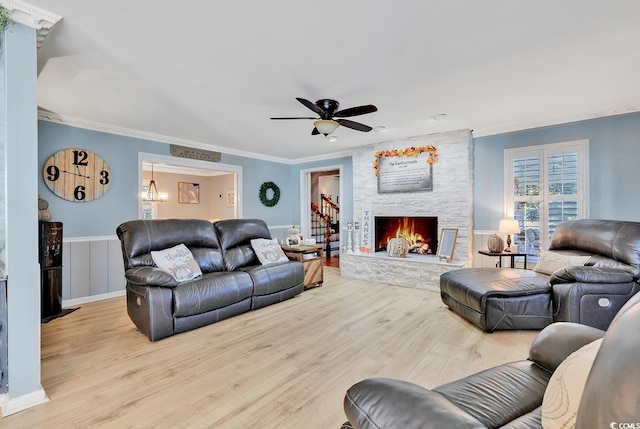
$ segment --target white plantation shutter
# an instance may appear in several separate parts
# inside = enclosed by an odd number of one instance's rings
[[[549,240],[557,225],[568,220],[588,217],[587,210],[586,191],[588,187],[588,141],[573,142],[509,149],[505,149],[505,218],[513,217],[519,221],[522,232],[514,237],[514,241],[520,249],[534,255],[538,250],[548,248]]]

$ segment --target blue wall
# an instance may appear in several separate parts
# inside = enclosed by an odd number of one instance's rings
[[[502,216],[504,196],[503,171],[504,149],[585,139],[589,139],[590,181],[590,217],[640,221],[640,204],[634,199],[640,176],[637,161],[640,157],[640,112],[478,138],[474,138],[474,228],[480,230],[494,230]],[[60,149],[77,146],[93,150],[109,162],[114,179],[111,189],[104,197],[89,203],[74,203],[63,200],[51,193],[40,178],[38,192],[48,200],[55,220],[64,221],[66,237],[113,235],[116,226],[123,221],[137,218],[139,186],[137,182],[138,152],[143,152],[169,155],[169,145],[150,141],[93,131],[41,121],[39,125],[39,178],[42,174],[42,166],[48,157]],[[346,157],[293,165],[223,154],[220,162],[243,167],[243,216],[261,218],[271,225],[300,224],[299,196],[300,192],[299,172],[304,169],[341,165],[344,195],[341,196],[341,216],[344,221],[352,219],[352,157]],[[282,191],[278,205],[270,208],[261,204],[258,198],[259,186],[266,181],[274,181]]]
[[[640,158],[640,113],[629,114],[595,119],[492,136],[474,138],[475,149],[474,156],[474,228],[478,230],[488,230],[497,229],[499,220],[503,217],[504,195],[504,149],[510,148],[589,139],[589,209],[591,218],[640,221],[640,203],[637,198],[640,179],[640,170],[637,163]]]
[[[138,178],[138,152],[170,155],[168,144],[83,129],[44,121],[39,121],[39,153],[38,160],[39,194],[47,200],[54,220],[64,222],[65,237],[80,237],[114,235],[116,226],[124,221],[137,218],[139,189]],[[243,218],[262,218],[270,225],[300,224],[300,196],[299,169],[320,167],[328,165],[342,165],[345,195],[343,199],[345,203],[342,214],[351,217],[352,181],[351,158],[347,157],[296,165],[292,165],[232,155],[222,154],[221,163],[242,167],[243,188],[239,196],[243,204]],[[85,148],[95,152],[108,162],[112,172],[113,181],[109,191],[102,197],[91,202],[79,203],[63,200],[51,192],[42,179],[42,168],[47,159],[57,151],[71,147]],[[281,196],[277,205],[270,207],[263,206],[258,197],[260,186],[267,181],[275,182],[281,190]]]
[[[63,221],[65,237],[115,235],[115,228],[124,221],[138,218],[138,200],[140,189],[138,182],[138,152],[145,152],[169,155],[169,145],[67,126],[39,120],[38,157],[39,194],[49,202],[49,209],[52,213],[52,220]],[[64,200],[51,192],[42,179],[42,168],[47,159],[59,150],[72,147],[84,148],[96,153],[109,163],[112,174],[112,184],[108,192],[102,197],[94,201],[79,203]]]
[[[291,178],[292,165],[238,156],[223,154],[221,161],[226,164],[242,166],[243,182],[243,190],[242,197],[244,218],[262,218],[269,226],[282,225],[288,225],[296,222],[291,207],[299,207],[299,194],[291,189]],[[275,183],[281,191],[280,198],[277,204],[272,207],[264,206],[259,199],[259,192],[262,184],[269,181]]]
[[[3,404],[3,412],[7,413],[26,406],[44,402],[45,398],[41,385],[40,368],[40,286],[38,256],[37,211],[37,195],[38,179],[33,172],[37,163],[37,115],[36,54],[37,38],[35,29],[15,23],[4,31],[3,43],[5,66],[6,97],[2,102],[6,104],[5,188],[6,232],[7,293],[8,375],[8,390],[7,403]]]

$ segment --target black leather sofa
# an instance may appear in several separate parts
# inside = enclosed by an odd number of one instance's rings
[[[344,408],[348,421],[341,428],[365,429],[398,428],[407,429],[478,428],[542,428],[543,398],[553,372],[573,352],[597,339],[604,337],[590,369],[582,395],[578,397],[576,429],[606,428],[640,428],[640,363],[640,295],[636,295],[624,305],[606,332],[585,325],[566,322],[554,323],[542,330],[531,345],[528,360],[507,363],[429,390],[409,382],[385,378],[366,379],[350,387],[344,399]]]
[[[586,261],[583,265],[569,265],[549,274],[514,268],[472,268],[451,271],[440,276],[441,300],[454,312],[488,332],[510,329],[541,329],[552,322],[563,321],[580,323],[606,330],[617,311],[640,289],[640,223],[610,220],[581,219],[560,224],[552,236],[548,253],[561,256],[584,256]]]
[[[204,220],[182,219],[162,219],[158,220],[135,220],[122,223],[116,230],[121,243],[125,271],[128,314],[138,329],[153,341],[213,323],[229,317],[288,299],[303,291],[304,271],[302,262],[290,261],[264,266],[260,264],[249,241],[256,238],[271,239],[268,228],[264,221],[257,219],[236,219],[224,220],[213,223]],[[184,243],[192,254],[203,274],[195,279],[179,283],[168,273],[156,267],[150,252],[169,248]]]

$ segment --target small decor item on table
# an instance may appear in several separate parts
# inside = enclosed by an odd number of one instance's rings
[[[493,234],[491,235],[490,235],[487,241],[487,246],[489,251],[493,253],[499,253],[503,251],[505,247],[504,241],[503,240],[501,236],[497,234]]]
[[[40,196],[38,198],[38,217],[40,221],[50,221],[52,217],[51,213],[48,209],[49,205],[48,201]]]
[[[301,241],[302,237],[300,233],[300,230],[293,225],[292,226],[288,231],[287,238],[286,242],[288,246],[299,246]]]
[[[406,257],[409,249],[409,244],[407,240],[403,236],[401,233],[398,233],[396,238],[390,239],[388,243],[387,248],[389,256],[396,257]]]

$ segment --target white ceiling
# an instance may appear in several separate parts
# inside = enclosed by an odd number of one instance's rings
[[[32,0],[28,2],[62,17],[39,52],[38,105],[59,116],[150,133],[201,145],[266,155],[285,160],[311,159],[363,145],[456,129],[472,129],[477,136],[640,110],[640,3],[636,0],[528,0],[394,0],[326,0],[318,3],[305,0],[168,1],[152,0]],[[380,111],[351,119],[376,127],[387,127],[384,133],[364,133],[341,127],[334,134],[339,140],[330,143],[323,135],[311,136],[312,120],[271,121],[270,116],[315,116],[294,98],[336,98],[344,108],[373,103]],[[433,115],[446,114],[445,120],[433,121]]]

